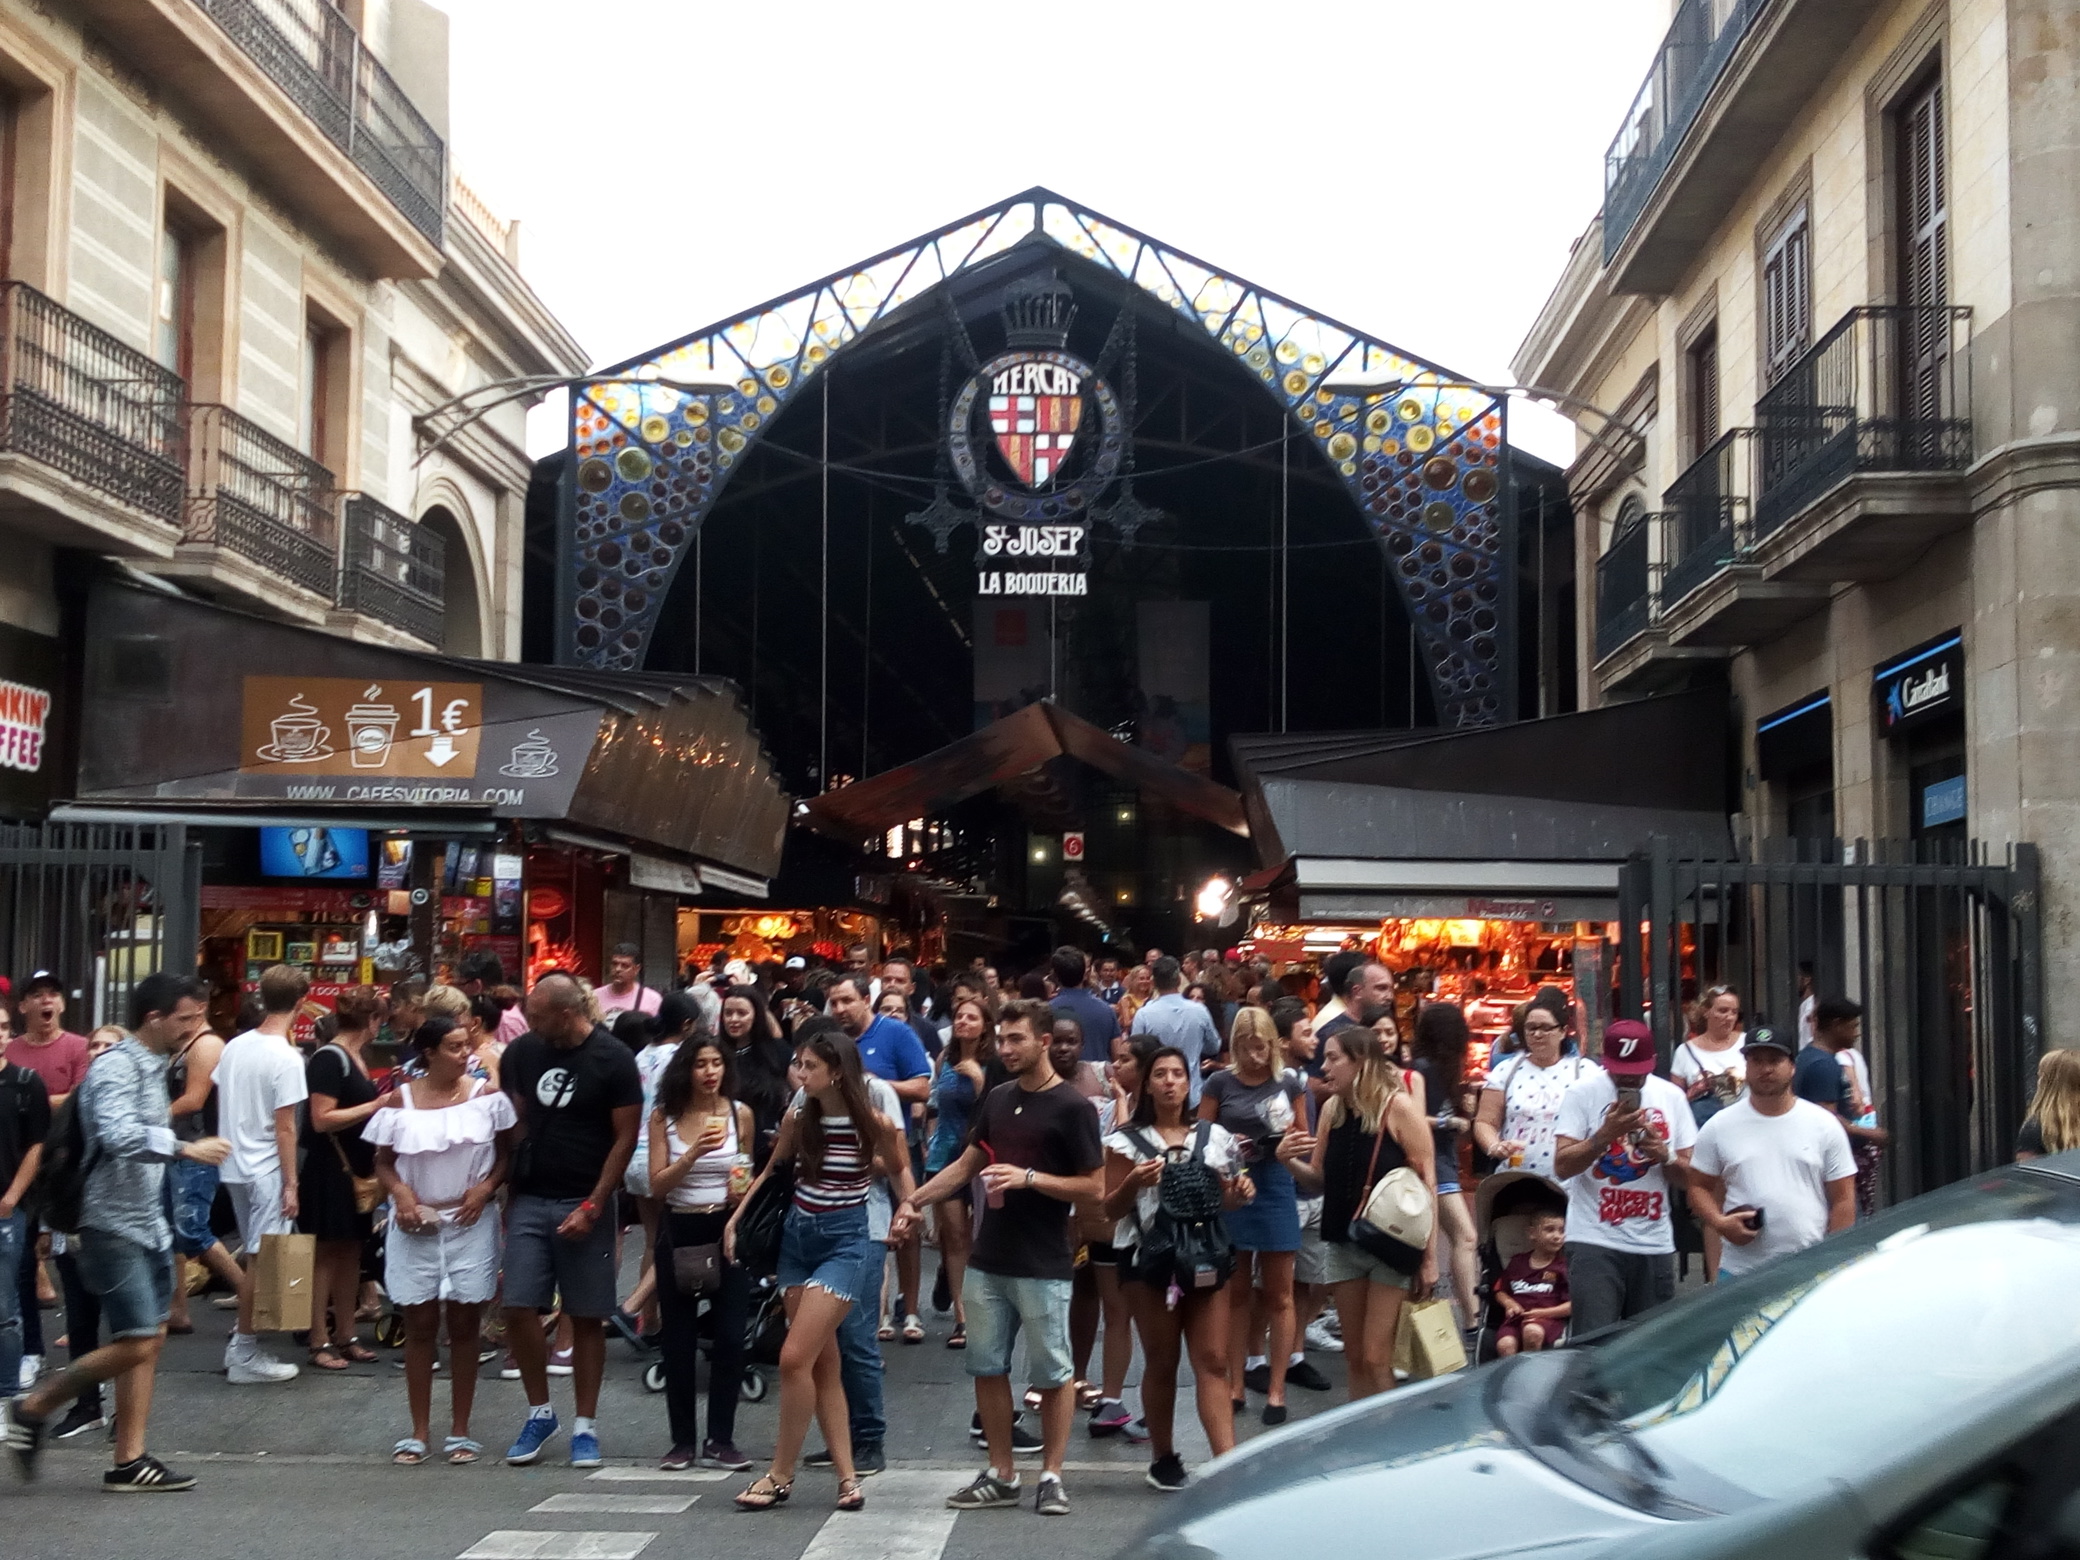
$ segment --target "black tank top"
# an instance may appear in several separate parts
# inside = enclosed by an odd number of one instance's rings
[[[202,1107],[194,1113],[173,1115],[169,1121],[177,1141],[192,1142],[217,1135],[218,1125],[217,1092],[213,1082]],[[169,1100],[178,1100],[186,1091],[189,1059],[195,1042],[191,1042],[169,1064],[167,1074]]]
[[[1361,1117],[1349,1112],[1329,1132],[1324,1164],[1324,1183],[1321,1236],[1328,1243],[1347,1243],[1349,1223],[1359,1210],[1371,1185],[1390,1171],[1406,1164],[1405,1151],[1382,1122],[1383,1135],[1365,1132]],[[1373,1157],[1376,1136],[1380,1138],[1376,1166]]]

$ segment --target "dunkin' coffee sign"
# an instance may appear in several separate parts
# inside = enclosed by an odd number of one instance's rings
[[[475,776],[483,716],[483,688],[479,683],[462,683],[253,676],[244,679],[240,768],[246,774],[321,775],[360,778],[469,780]]]

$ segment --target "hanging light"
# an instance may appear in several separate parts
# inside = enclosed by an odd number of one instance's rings
[[[1202,886],[1196,897],[1197,916],[1201,921],[1216,922],[1224,920],[1233,904],[1234,884],[1225,875],[1215,875]]]

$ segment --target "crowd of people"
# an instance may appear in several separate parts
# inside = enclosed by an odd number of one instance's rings
[[[1585,1049],[1580,1008],[1560,987],[1541,988],[1490,1047],[1451,1003],[1399,1001],[1392,972],[1362,952],[1333,954],[1303,988],[1218,953],[1120,963],[1065,947],[1010,985],[988,966],[928,974],[906,957],[755,969],[720,959],[668,993],[644,984],[638,950],[616,948],[602,984],[550,972],[519,999],[493,960],[466,961],[455,981],[346,992],[299,1045],[309,979],[288,965],[264,970],[234,1036],[216,1034],[199,983],[165,972],[137,983],[123,1029],[67,1032],[63,984],[38,973],[0,1015],[0,1274],[0,1378],[22,1389],[5,1407],[5,1439],[26,1472],[46,1444],[111,1428],[111,1490],[189,1488],[146,1449],[154,1367],[166,1333],[192,1331],[188,1294],[210,1286],[236,1315],[223,1357],[229,1384],[256,1387],[375,1359],[359,1329],[390,1311],[402,1324],[407,1432],[390,1451],[398,1465],[486,1460],[472,1417],[480,1363],[522,1383],[527,1407],[503,1460],[533,1464],[563,1432],[552,1383],[570,1378],[569,1464],[602,1464],[599,1402],[610,1332],[659,1354],[669,1469],[754,1470],[737,1443],[737,1404],[755,1351],[776,1350],[779,1415],[770,1458],[734,1499],[752,1512],[787,1503],[802,1470],[832,1470],[840,1510],[857,1510],[888,1457],[883,1346],[923,1344],[934,1312],[974,1383],[972,1432],[988,1464],[948,1500],[962,1511],[1024,1504],[1018,1457],[1038,1455],[1032,1509],[1068,1512],[1064,1468],[1073,1432],[1145,1444],[1155,1490],[1187,1484],[1175,1427],[1181,1366],[1189,1355],[1195,1415],[1214,1454],[1229,1450],[1254,1394],[1265,1426],[1289,1419],[1288,1391],[1332,1389],[1308,1351],[1341,1353],[1351,1399],[1392,1390],[1404,1307],[1442,1291],[1477,1358],[1550,1348],[1637,1316],[1673,1297],[1679,1245],[1728,1279],[1855,1221],[1882,1149],[1853,1001],[1816,997],[1795,1031],[1756,1021],[1728,986],[1701,992],[1673,1057],[1640,1022],[1614,1021]],[[252,1260],[270,1234],[313,1238],[313,1303],[301,1367],[259,1334]],[[2049,1055],[2020,1151],[2041,1154],[2080,1143],[2080,1066]],[[51,1369],[40,1314],[53,1271],[65,1297],[67,1363]],[[436,1448],[432,1398],[445,1344],[450,1417]],[[1492,1240],[1498,1214],[1515,1221],[1512,1250]],[[938,1255],[933,1298],[924,1291],[925,1247]],[[1138,1414],[1126,1398],[1139,1345]]]

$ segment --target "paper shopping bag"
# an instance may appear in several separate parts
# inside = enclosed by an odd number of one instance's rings
[[[1396,1370],[1405,1370],[1409,1380],[1424,1380],[1465,1369],[1468,1362],[1452,1302],[1441,1298],[1409,1302],[1403,1306],[1396,1337]]]
[[[312,1300],[316,1237],[302,1234],[264,1235],[250,1275],[254,1297],[254,1332],[288,1332],[308,1330],[312,1325]]]

